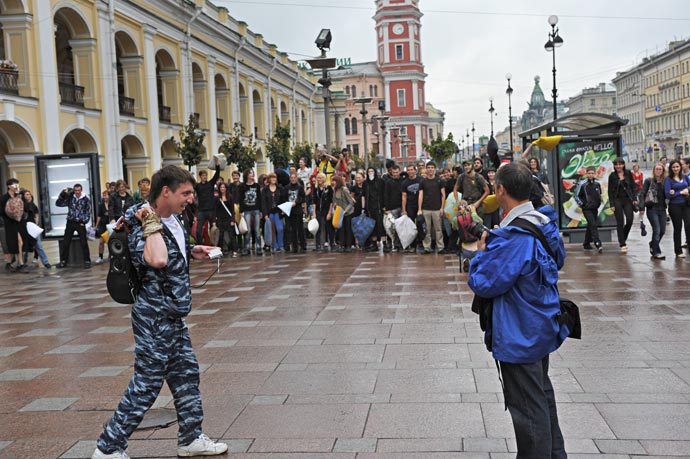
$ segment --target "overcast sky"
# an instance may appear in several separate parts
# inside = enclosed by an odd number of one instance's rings
[[[541,76],[541,86],[547,99],[551,100],[552,78],[552,56],[544,50],[550,28],[547,21],[549,15],[558,14],[560,32],[565,44],[556,50],[557,84],[560,99],[565,99],[601,82],[610,82],[616,71],[627,70],[644,57],[662,50],[670,40],[687,38],[690,30],[690,13],[687,0],[423,0],[419,0],[422,13],[422,58],[427,75],[426,86],[427,100],[446,113],[446,133],[453,132],[457,139],[475,121],[478,134],[490,132],[489,97],[493,96],[497,115],[494,128],[498,131],[508,125],[508,107],[505,73],[513,74],[513,115],[518,116],[526,109],[536,76]],[[227,7],[232,16],[248,23],[249,27],[296,60],[319,54],[313,42],[321,28],[331,28],[333,36],[330,57],[351,57],[353,62],[373,61],[376,57],[376,39],[372,17],[375,12],[375,0],[213,0],[215,4]]]

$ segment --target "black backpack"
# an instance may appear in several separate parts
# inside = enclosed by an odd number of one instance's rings
[[[109,260],[109,270],[107,276],[106,283],[108,292],[113,300],[119,303],[126,304],[133,304],[137,297],[142,283],[139,274],[131,261],[131,257],[127,240],[128,232],[123,224],[118,228],[114,230],[108,240]]]

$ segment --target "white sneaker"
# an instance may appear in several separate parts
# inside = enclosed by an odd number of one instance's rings
[[[620,248],[620,252],[622,253],[626,253],[628,252],[628,248],[626,244],[625,246],[621,246]]]
[[[104,260],[103,259],[102,257],[99,257],[95,260],[95,264],[102,264]]]
[[[684,253],[680,252],[682,253],[676,254],[676,258],[684,258],[686,257]]]
[[[228,445],[224,443],[217,443],[213,441],[207,436],[202,434],[190,444],[186,446],[182,446],[178,447],[178,456],[186,457],[195,456],[217,455],[226,452],[228,449]]]
[[[109,454],[103,453],[97,447],[90,459],[131,459],[125,452],[117,452]]]

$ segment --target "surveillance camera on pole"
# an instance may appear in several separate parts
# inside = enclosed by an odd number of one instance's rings
[[[323,95],[325,124],[326,150],[330,151],[331,146],[330,137],[330,121],[329,123],[330,113],[329,105],[330,93],[329,88],[332,83],[328,75],[328,70],[336,67],[336,58],[326,58],[326,49],[330,50],[332,35],[330,29],[322,29],[316,39],[315,43],[317,47],[321,52],[321,56],[318,58],[307,60],[307,64],[314,70],[322,69],[322,77],[317,81],[323,86]]]

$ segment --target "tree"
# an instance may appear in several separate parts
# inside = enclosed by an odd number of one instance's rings
[[[307,167],[311,167],[312,163],[313,154],[313,150],[312,145],[306,142],[296,144],[293,148],[292,155],[292,161],[296,166],[301,158],[305,159]]]
[[[452,157],[456,150],[456,145],[453,139],[452,133],[449,133],[446,139],[443,139],[440,134],[428,144],[423,144],[423,147],[435,163],[440,167],[444,160],[446,160]]]
[[[200,163],[205,155],[206,149],[203,144],[205,136],[204,132],[200,130],[193,114],[190,114],[187,124],[180,130],[179,135],[180,140],[178,142],[173,136],[171,139],[175,146],[176,153],[183,159],[183,163],[187,166],[189,170]]]
[[[275,169],[287,169],[291,158],[290,151],[290,128],[289,123],[282,126],[278,120],[273,136],[269,140],[266,145],[268,158],[272,161]]]
[[[253,140],[253,136],[249,136],[249,142],[246,146],[242,141],[242,133],[243,129],[239,123],[235,123],[233,130],[233,135],[223,140],[219,148],[220,151],[226,156],[228,163],[232,163],[236,165],[238,170],[242,172],[253,168],[256,161],[256,148]]]

